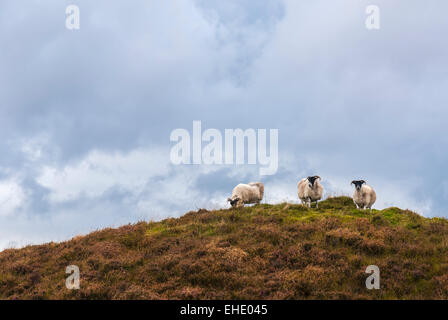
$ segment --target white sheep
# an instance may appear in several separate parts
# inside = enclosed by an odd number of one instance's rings
[[[311,202],[316,202],[316,208],[318,208],[318,200],[322,199],[323,191],[323,187],[320,183],[321,178],[318,176],[311,176],[303,179],[298,183],[298,196],[301,201],[309,207],[311,207]]]
[[[264,192],[264,187],[263,183],[259,182],[252,182],[248,184],[239,184],[233,189],[231,197],[226,200],[230,202],[232,207],[241,207],[245,204],[250,204],[255,203],[259,204],[263,198]]]
[[[367,183],[363,180],[354,180],[350,183],[355,185],[355,190],[353,196],[353,200],[358,209],[371,209],[372,205],[375,203],[376,199],[376,194],[373,188],[366,184]]]

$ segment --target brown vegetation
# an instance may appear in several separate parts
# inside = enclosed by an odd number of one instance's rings
[[[188,213],[179,219],[167,219],[160,222],[143,222],[114,229],[106,229],[64,242],[6,250],[0,253],[0,298],[5,299],[448,299],[448,221],[440,218],[424,218],[410,211],[391,208],[369,212],[357,210],[348,196],[324,200],[318,209],[308,209],[301,205],[289,204],[272,205],[264,204],[245,208],[213,211],[201,210]],[[69,265],[78,265],[81,271],[81,290],[68,290],[65,286],[65,268]],[[381,290],[366,290],[366,265],[378,265],[381,272]]]

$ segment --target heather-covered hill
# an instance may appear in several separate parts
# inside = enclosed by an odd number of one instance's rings
[[[438,218],[425,218],[411,211],[391,208],[369,212],[357,210],[349,197],[337,197],[322,201],[318,209],[309,209],[297,204],[261,205],[237,209],[189,212],[180,218],[125,226],[117,229],[105,229],[61,243],[52,243],[18,249],[9,249],[0,253],[0,299],[448,299],[448,220]],[[65,268],[69,265],[78,265],[81,272],[81,289],[69,291],[65,286]],[[368,291],[365,286],[367,265],[378,265],[381,273],[381,289]]]

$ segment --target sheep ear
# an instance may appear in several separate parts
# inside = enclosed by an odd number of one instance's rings
[[[366,184],[366,181],[363,180],[359,181],[363,184]]]
[[[351,185],[355,183],[355,180],[353,180],[352,182],[351,180]]]
[[[321,180],[321,177],[316,175],[315,178]]]

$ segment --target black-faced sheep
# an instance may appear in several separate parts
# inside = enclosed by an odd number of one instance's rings
[[[264,192],[264,187],[263,183],[259,182],[253,182],[248,184],[239,184],[233,189],[231,197],[226,200],[230,202],[232,207],[241,207],[245,204],[260,203],[263,198]]]
[[[355,185],[355,190],[353,196],[353,200],[357,207],[357,208],[364,209],[371,209],[372,205],[375,203],[376,199],[376,194],[373,188],[366,184],[367,183],[363,180],[354,180],[350,183],[354,185]]]
[[[309,207],[311,207],[311,202],[316,202],[316,209],[318,206],[317,202],[322,198],[323,192],[323,187],[320,183],[321,178],[318,176],[311,176],[303,179],[298,183],[298,196],[301,201]]]

